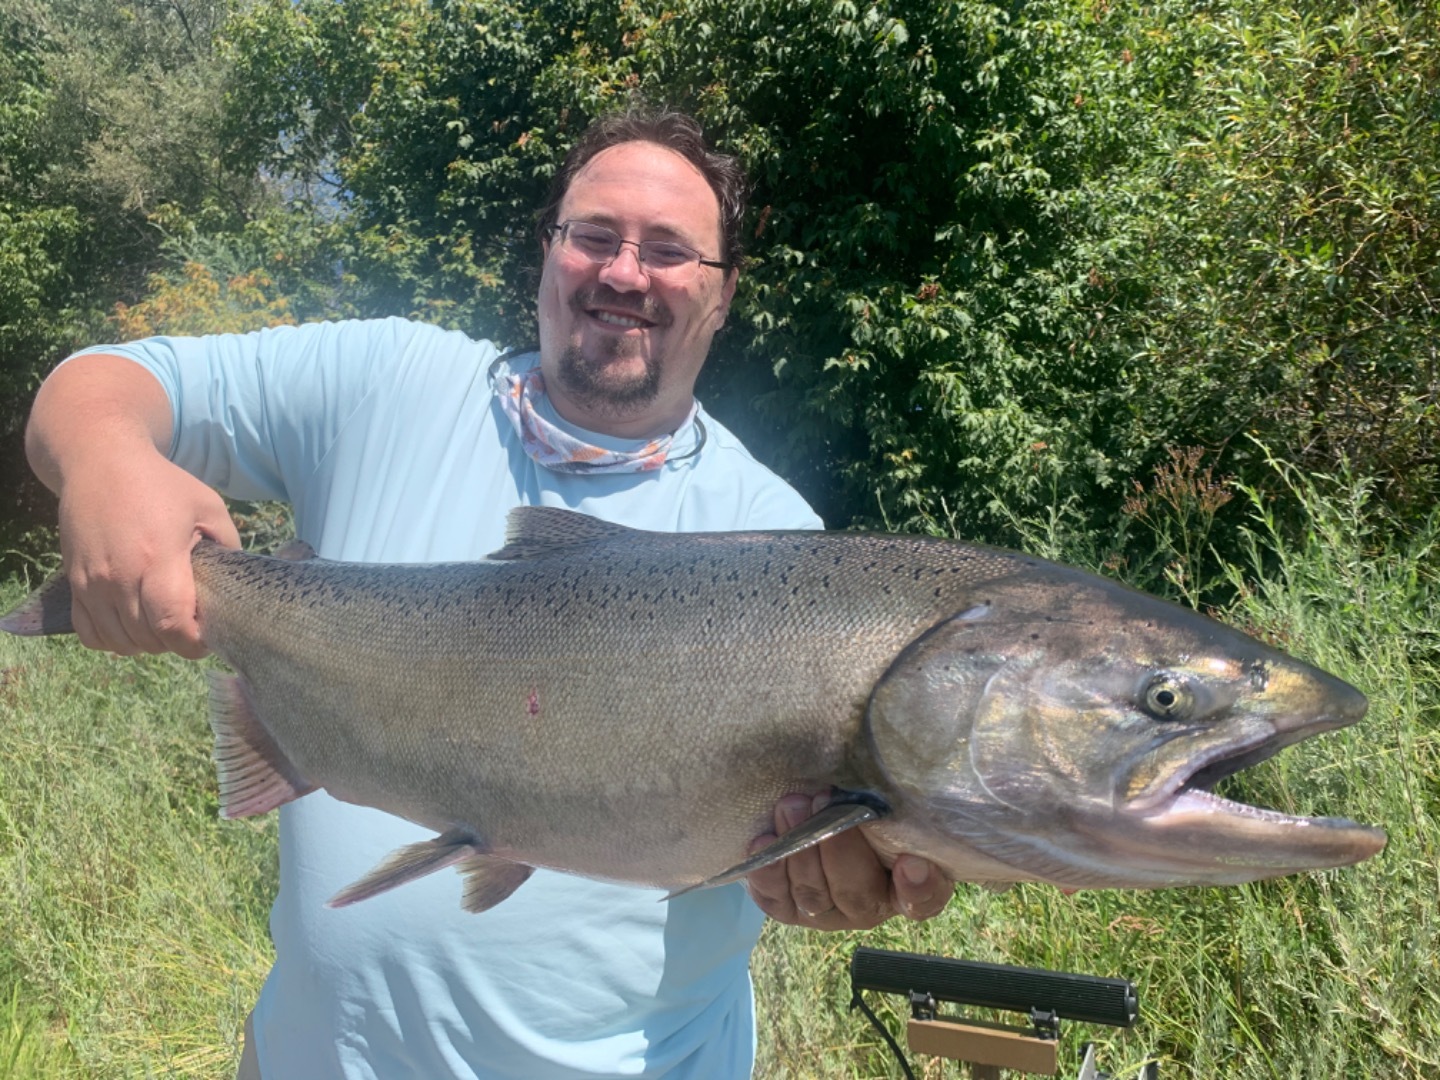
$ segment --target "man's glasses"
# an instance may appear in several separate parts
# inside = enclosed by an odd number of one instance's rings
[[[639,263],[647,274],[671,279],[686,278],[701,265],[728,270],[730,263],[703,258],[699,252],[685,245],[670,241],[651,240],[639,242],[624,240],[610,228],[588,222],[568,220],[550,227],[551,236],[558,234],[561,246],[598,264],[608,264],[616,258],[623,244],[633,246],[637,249]]]

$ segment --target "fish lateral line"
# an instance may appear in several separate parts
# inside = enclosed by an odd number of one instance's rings
[[[888,806],[882,799],[868,793],[847,793],[776,840],[740,863],[699,883],[676,890],[661,898],[667,901],[694,891],[730,883],[857,826],[878,820],[889,812]]]

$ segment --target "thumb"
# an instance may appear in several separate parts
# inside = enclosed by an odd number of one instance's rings
[[[226,507],[222,501],[214,511],[202,514],[196,524],[197,541],[202,535],[228,548],[239,549],[242,545],[237,528]]]

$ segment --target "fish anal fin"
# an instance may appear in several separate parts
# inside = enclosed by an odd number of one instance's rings
[[[879,819],[882,815],[877,809],[865,803],[832,803],[739,864],[702,882],[674,891],[662,899],[669,900],[692,891],[730,883],[854,827]]]
[[[582,513],[558,507],[540,506],[514,507],[507,516],[505,546],[486,557],[492,560],[514,561],[535,558],[601,541],[623,537],[648,535],[643,531],[601,520]]]
[[[461,908],[468,912],[479,913],[488,910],[506,899],[531,876],[534,868],[525,864],[513,862],[493,856],[474,854],[466,857],[460,861],[458,868],[465,876]]]
[[[456,828],[426,841],[409,844],[395,850],[366,875],[340,891],[327,902],[327,906],[338,908],[364,900],[480,854],[474,835]]]
[[[214,736],[214,756],[219,776],[220,812],[222,817],[229,819],[263,814],[316,789],[295,768],[256,715],[247,685],[241,677],[221,671],[207,672],[210,694],[210,722]]]
[[[14,609],[0,618],[0,630],[19,636],[49,636],[75,633],[71,620],[72,596],[68,579],[62,573],[53,576],[28,596]]]
[[[471,912],[482,912],[500,903],[522,885],[534,871],[532,867],[487,854],[480,842],[470,831],[456,828],[428,840],[407,845],[396,850],[366,875],[343,889],[328,901],[328,907],[339,908],[365,900],[453,865],[464,875],[463,908]]]

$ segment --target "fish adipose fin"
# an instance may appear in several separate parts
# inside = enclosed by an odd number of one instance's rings
[[[71,617],[72,594],[68,580],[62,573],[51,578],[28,596],[13,610],[0,618],[0,630],[20,636],[48,636],[74,633]]]
[[[662,899],[669,900],[692,891],[730,883],[856,826],[879,819],[883,814],[873,806],[862,803],[832,803],[775,841],[737,865],[702,882],[674,891]]]
[[[263,814],[314,790],[315,786],[304,779],[286,757],[255,713],[248,688],[241,676],[211,670],[207,674],[210,691],[210,723],[215,736],[214,757],[218,769],[221,817],[229,819]]]
[[[507,517],[505,546],[487,557],[492,560],[512,561],[535,558],[604,540],[628,536],[641,537],[649,533],[597,519],[581,513],[557,507],[530,506],[513,508]]]
[[[471,833],[456,828],[429,840],[408,845],[395,851],[367,875],[343,889],[328,901],[328,907],[339,908],[364,900],[455,864],[465,876],[462,906],[466,911],[477,913],[487,910],[507,898],[532,874],[534,868],[486,854]]]
[[[304,562],[318,559],[312,545],[302,540],[296,539],[290,539],[276,548],[271,553],[271,557],[290,562]]]

